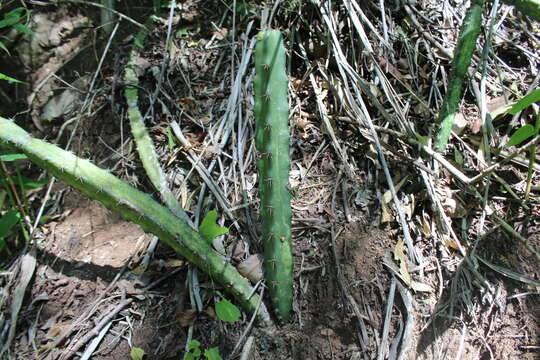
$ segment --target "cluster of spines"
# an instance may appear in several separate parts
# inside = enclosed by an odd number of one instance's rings
[[[293,286],[291,242],[291,218],[290,197],[287,185],[289,168],[288,103],[287,95],[288,87],[288,82],[285,70],[285,53],[281,32],[274,30],[269,30],[258,33],[255,58],[256,75],[254,79],[256,132],[255,140],[257,149],[260,154],[257,163],[259,174],[259,191],[261,204],[262,237],[264,244],[264,262],[265,276],[277,314],[284,322],[288,321],[292,306]]]

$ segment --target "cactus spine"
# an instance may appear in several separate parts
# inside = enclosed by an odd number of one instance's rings
[[[140,225],[145,231],[153,233],[170,246],[178,253],[200,268],[220,284],[241,303],[248,312],[255,312],[258,302],[258,297],[251,294],[251,287],[248,280],[242,276],[194,230],[190,227],[186,221],[180,219],[169,210],[156,202],[147,194],[143,193],[88,161],[80,158],[52,144],[33,138],[25,131],[13,122],[0,117],[0,146],[18,150],[25,153],[31,161],[85,194],[91,198],[100,201],[108,208],[119,213],[124,218]],[[265,308],[261,306],[258,313],[262,322],[266,324],[271,323]]]
[[[262,236],[264,247],[264,266],[265,276],[278,317],[284,322],[288,321],[292,307],[293,293],[293,263],[291,247],[291,216],[290,195],[288,187],[289,165],[290,167],[289,152],[288,106],[288,79],[286,73],[285,51],[281,33],[276,30],[261,31],[257,36],[255,59],[256,75],[254,79],[256,134],[256,147],[260,155],[257,163],[259,174],[260,211],[262,223]]]

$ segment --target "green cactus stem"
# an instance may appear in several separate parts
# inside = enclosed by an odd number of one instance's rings
[[[144,45],[144,41],[148,33],[147,29],[151,27],[151,18],[144,24],[148,27],[140,29],[135,38],[129,61],[125,69],[124,78],[126,85],[124,93],[128,107],[128,116],[130,123],[132,134],[142,163],[148,177],[154,186],[158,191],[163,201],[174,214],[190,223],[189,218],[170,189],[165,175],[161,167],[152,141],[146,128],[143,117],[138,107],[138,91],[139,83],[137,73],[139,51]]]
[[[264,247],[264,269],[266,281],[278,316],[283,322],[287,322],[290,316],[293,298],[293,261],[291,247],[291,210],[288,183],[290,162],[289,154],[288,101],[288,79],[286,73],[285,51],[281,33],[276,30],[261,31],[257,36],[255,59],[256,75],[254,79],[256,135],[256,147],[259,153],[257,164],[259,173],[260,212],[262,223],[262,236]]]
[[[465,15],[456,47],[452,67],[451,78],[444,101],[439,114],[439,129],[435,144],[435,149],[439,152],[444,152],[456,117],[461,96],[463,83],[471,62],[472,56],[476,47],[476,42],[480,32],[482,20],[482,6],[485,0],[473,0]]]
[[[104,170],[85,160],[52,144],[34,138],[13,122],[0,117],[0,146],[25,153],[32,162],[91,198],[99,201],[111,210],[119,213],[123,218],[138,224],[146,231],[154,234],[170,246],[179,254],[197,266],[237,299],[248,312],[255,312],[259,298],[251,293],[251,287],[248,280],[243,277],[218,253],[185,221],[180,219],[169,210],[152,199],[150,195],[143,193]],[[271,324],[266,308],[260,307],[258,313],[262,323]]]

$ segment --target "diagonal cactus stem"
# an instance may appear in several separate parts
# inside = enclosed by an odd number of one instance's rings
[[[124,73],[124,78],[126,85],[124,93],[128,107],[128,116],[130,123],[132,133],[142,163],[147,175],[154,186],[158,190],[163,201],[167,206],[175,215],[191,224],[189,217],[184,211],[173,193],[170,189],[165,175],[160,165],[153,143],[145,126],[143,117],[138,107],[138,89],[139,83],[137,73],[137,59],[139,54],[139,50],[143,45],[148,32],[147,28],[143,28],[137,33],[127,66]],[[148,29],[151,25],[151,18],[145,24]]]
[[[468,9],[462,25],[452,64],[452,69],[451,78],[445,98],[439,114],[439,131],[436,138],[435,147],[438,152],[444,152],[455,120],[461,98],[463,82],[471,62],[472,56],[476,48],[476,42],[479,35],[482,21],[482,6],[485,0],[474,0]]]
[[[287,93],[288,89],[288,80],[285,70],[285,51],[281,33],[276,30],[261,31],[257,36],[255,60],[256,74],[254,81],[255,98],[256,146],[260,154],[257,164],[259,172],[259,192],[261,201],[262,237],[264,244],[264,260],[265,276],[275,308],[282,321],[287,322],[291,312],[293,296],[293,261],[291,247],[291,216],[290,195],[288,187],[289,168],[290,164],[289,152],[288,105]]]
[[[0,117],[0,146],[9,148],[25,153],[30,160],[53,175],[82,192],[89,197],[99,201],[111,210],[118,212],[123,218],[138,224],[146,231],[154,234],[224,287],[226,291],[233,295],[248,312],[254,312],[259,298],[255,295],[251,296],[251,287],[247,279],[241,276],[220,254],[213,250],[210,244],[201,238],[200,234],[191,228],[188,223],[178,218],[170,211],[153,200],[150,195],[143,193],[104,170],[85,160],[52,144],[33,138],[24,130],[11,121]],[[258,312],[260,320],[266,324],[271,324],[268,313],[262,305]]]

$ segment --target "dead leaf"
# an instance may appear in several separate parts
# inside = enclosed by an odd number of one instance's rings
[[[207,307],[205,311],[208,316],[214,320],[218,320],[218,318],[215,312],[214,307],[210,306],[208,307]]]
[[[407,285],[411,285],[412,279],[411,281],[411,277],[408,271],[406,262],[400,262],[400,273],[403,280]]]
[[[407,285],[411,285],[411,277],[408,271],[407,266],[407,259],[404,250],[404,240],[400,239],[396,244],[394,248],[394,259],[399,262],[399,267],[400,267],[399,271],[401,276],[403,280]]]
[[[392,221],[393,217],[389,208],[383,201],[381,204],[381,209],[382,212],[381,217],[381,223],[387,223],[391,221]]]
[[[148,268],[149,262],[146,262],[139,265],[131,271],[134,275],[139,276],[143,274],[146,270]]]
[[[245,260],[238,265],[237,269],[240,274],[247,278],[253,283],[255,283],[261,280],[263,276],[262,264],[262,260],[258,253],[250,256]]]
[[[461,112],[460,112],[456,114],[454,122],[452,126],[452,130],[458,135],[460,135],[465,128],[467,127],[468,123],[467,121]]]
[[[228,29],[226,28],[222,28],[214,32],[214,37],[215,35],[216,39],[221,40],[226,37],[228,33]]]
[[[447,235],[442,235],[443,241],[446,246],[455,250],[459,250],[460,248],[459,244],[456,243],[454,239]]]
[[[410,285],[413,290],[419,292],[433,292],[433,289],[428,285],[420,282],[414,281],[412,281]]]
[[[431,237],[432,237],[431,225],[429,221],[428,220],[428,216],[425,212],[422,217],[422,230],[425,236],[430,238]]]
[[[394,260],[399,261],[405,261],[406,259],[406,257],[404,251],[404,243],[403,239],[399,239],[394,248]]]
[[[186,262],[183,260],[172,258],[173,259],[168,259],[166,262],[166,267],[170,268],[174,268],[181,267],[185,266]]]
[[[383,197],[383,201],[386,205],[387,204],[391,201],[392,201],[392,194],[390,190],[388,190],[384,193]],[[395,192],[397,193],[405,183],[409,176],[407,175],[401,179],[395,187]]]
[[[71,321],[68,321],[64,322],[56,323],[52,325],[44,336],[45,341],[49,341],[54,339],[58,336],[63,333],[70,327],[72,322]]]
[[[175,318],[181,327],[188,327],[192,324],[193,324],[197,317],[197,310],[195,309],[189,309],[185,311],[180,311],[176,312]]]

